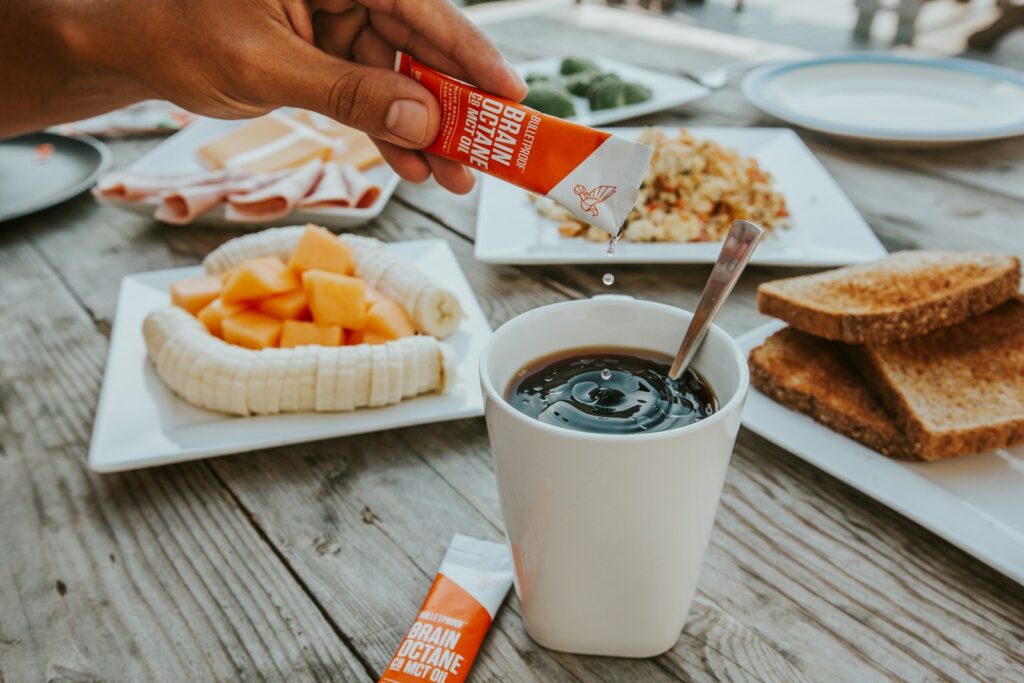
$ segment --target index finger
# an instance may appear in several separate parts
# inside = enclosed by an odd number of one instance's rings
[[[373,11],[389,14],[432,43],[439,53],[457,65],[482,89],[517,101],[526,95],[526,85],[504,58],[490,39],[448,0],[363,0],[364,5]]]

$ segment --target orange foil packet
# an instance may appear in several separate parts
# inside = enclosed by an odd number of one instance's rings
[[[425,151],[466,165],[558,202],[580,220],[615,235],[633,207],[652,153],[650,148],[633,141],[545,114],[507,99],[483,91],[421,63],[400,51],[396,58],[396,70],[415,79],[431,91],[440,104],[441,121],[438,135]]]
[[[461,683],[465,680],[483,640],[512,583],[511,560],[504,545],[456,535],[450,544],[439,570],[416,619],[397,649],[378,683]]]

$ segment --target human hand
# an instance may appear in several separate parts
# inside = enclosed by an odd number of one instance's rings
[[[154,94],[196,113],[223,118],[255,117],[281,106],[294,106],[315,111],[369,133],[397,174],[410,181],[423,182],[433,174],[440,184],[454,192],[466,193],[475,181],[468,168],[417,150],[434,141],[441,116],[437,101],[422,85],[393,71],[395,50],[403,50],[430,65],[494,93],[519,101],[527,88],[487,37],[447,0],[151,0],[105,0],[88,3],[89,15],[77,25],[91,28],[79,35],[75,50],[99,66],[138,81]]]

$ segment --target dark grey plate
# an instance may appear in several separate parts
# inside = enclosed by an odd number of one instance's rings
[[[106,145],[89,136],[68,137],[50,133],[40,132],[0,141],[0,221],[22,216],[58,204],[90,188],[110,164],[111,154]],[[37,145],[52,144],[55,150],[48,157],[42,158],[37,154]]]

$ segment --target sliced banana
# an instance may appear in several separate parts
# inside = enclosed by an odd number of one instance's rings
[[[153,312],[146,320],[143,331],[148,353],[159,376],[172,391],[193,404],[211,410],[240,415],[311,411],[347,411],[362,407],[390,405],[420,394],[447,390],[453,381],[456,358],[451,347],[430,336],[417,335],[382,344],[339,347],[305,347],[254,351],[229,344],[209,334],[203,325],[182,309],[171,306]]]

